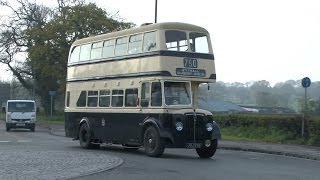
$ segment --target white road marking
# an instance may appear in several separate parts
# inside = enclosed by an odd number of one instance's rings
[[[32,140],[19,140],[16,142],[21,143],[32,142]]]
[[[11,141],[9,141],[0,141],[0,143],[7,143]]]

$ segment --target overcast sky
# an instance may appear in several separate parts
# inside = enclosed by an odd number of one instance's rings
[[[268,80],[272,85],[277,82],[281,82],[292,79],[297,80],[307,76],[313,81],[320,81],[320,0],[200,0],[158,0],[158,22],[184,22],[199,25],[207,29],[210,33],[215,56],[217,80],[227,82],[244,82],[260,80]],[[154,22],[154,12],[155,0],[90,0],[97,3],[101,7],[112,13],[119,12],[120,17],[124,18],[125,21],[129,21],[139,25],[146,22]],[[47,0],[51,3],[55,0]]]

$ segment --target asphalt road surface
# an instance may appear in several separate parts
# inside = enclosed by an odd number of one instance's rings
[[[311,180],[315,180],[320,179],[320,161],[309,160],[266,154],[248,152],[224,150],[218,150],[215,156],[210,159],[199,159],[195,150],[177,149],[166,149],[164,155],[160,158],[152,158],[145,155],[143,149],[135,150],[126,150],[119,146],[103,146],[97,150],[87,150],[79,148],[79,143],[68,138],[50,135],[45,129],[36,129],[36,132],[30,132],[27,130],[13,130],[6,133],[1,122],[0,131],[0,179],[73,179],[77,180],[88,179],[92,180],[109,179],[115,180],[168,179],[181,179],[185,180],[192,179],[219,179],[236,180],[265,179],[298,180],[302,179]]]

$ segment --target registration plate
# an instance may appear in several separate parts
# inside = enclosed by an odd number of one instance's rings
[[[23,123],[17,123],[16,126],[25,126],[25,124]]]
[[[186,148],[191,149],[201,148],[202,144],[200,143],[186,143]]]

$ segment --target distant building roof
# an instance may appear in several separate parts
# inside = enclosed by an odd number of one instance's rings
[[[245,112],[246,110],[238,105],[234,104],[234,103],[217,100],[213,101],[208,101],[200,99],[199,100],[199,107],[202,109],[209,110],[207,111],[214,112]]]

